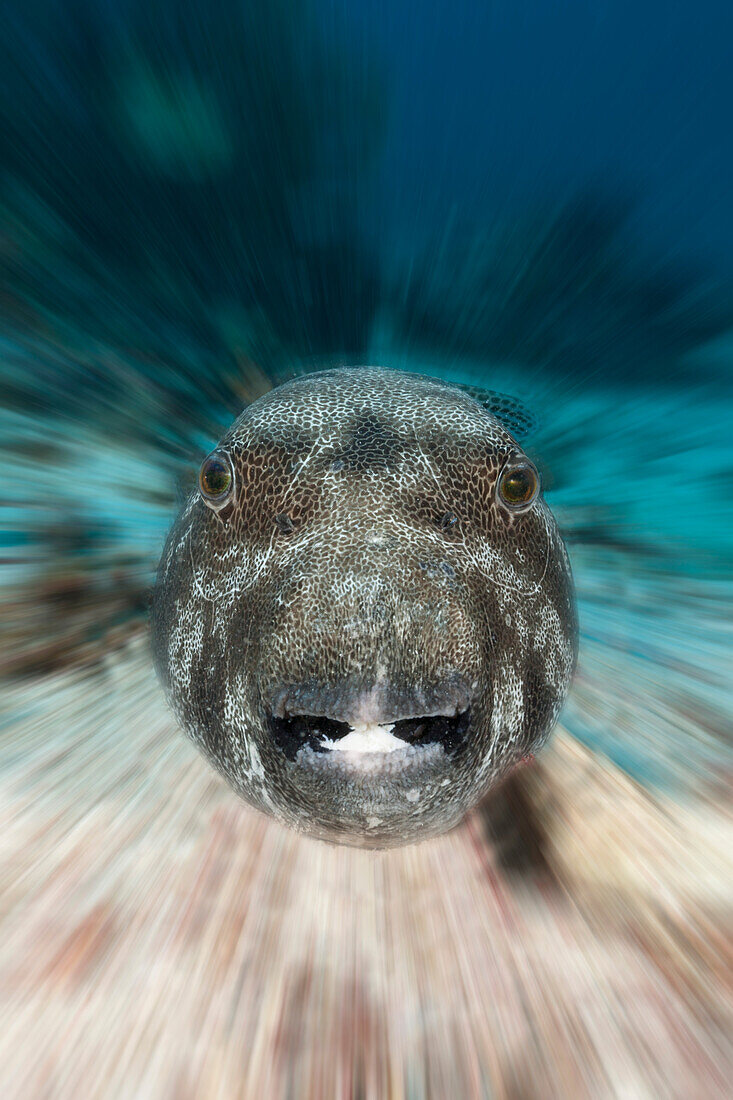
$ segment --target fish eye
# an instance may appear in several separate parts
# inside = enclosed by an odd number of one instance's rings
[[[506,466],[499,477],[498,492],[501,502],[512,511],[523,511],[530,507],[537,497],[540,489],[540,481],[538,473],[532,464],[528,460]]]
[[[199,489],[204,500],[211,508],[218,509],[229,501],[234,487],[234,474],[229,458],[221,452],[213,452],[204,459],[199,474]]]

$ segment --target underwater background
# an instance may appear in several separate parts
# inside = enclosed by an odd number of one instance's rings
[[[728,4],[580,0],[444,4],[434,0],[216,0],[5,0],[0,48],[0,441],[3,469],[0,589],[2,891],[0,1073],[4,1097],[710,1097],[730,1096],[731,1049],[733,496],[733,144],[731,137],[733,9]],[[579,672],[554,738],[526,781],[533,812],[510,800],[503,829],[483,806],[448,836],[388,854],[336,849],[290,834],[237,801],[176,728],[152,673],[146,630],[150,591],[163,540],[203,456],[246,403],[295,374],[338,363],[378,363],[517,394],[538,418],[529,446],[568,545],[579,599]]]

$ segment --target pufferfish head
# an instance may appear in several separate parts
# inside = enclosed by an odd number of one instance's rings
[[[324,839],[372,847],[393,846],[440,833],[454,825],[485,792],[546,740],[569,688],[578,648],[575,606],[567,554],[552,515],[542,497],[538,472],[510,432],[518,415],[509,400],[412,374],[373,368],[343,368],[306,375],[275,389],[247,408],[202,465],[198,485],[171,531],[161,560],[153,603],[153,641],[157,668],[179,722],[215,767],[246,801],[296,829]]]

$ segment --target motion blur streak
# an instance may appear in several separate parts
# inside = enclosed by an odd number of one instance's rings
[[[0,444],[3,466],[0,802],[2,853],[0,1076],[3,1097],[475,1098],[729,1096],[731,1076],[731,624],[733,620],[733,269],[733,156],[727,136],[733,15],[727,5],[587,4],[458,4],[132,0],[8,0],[0,40]],[[385,854],[337,849],[298,837],[240,804],[176,729],[151,670],[146,624],[150,587],[165,533],[204,453],[246,402],[293,374],[337,362],[378,363],[514,393],[536,412],[540,426],[528,443],[572,555],[581,624],[579,673],[553,742],[532,767],[444,838]]]

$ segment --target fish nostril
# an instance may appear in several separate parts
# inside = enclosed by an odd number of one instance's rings
[[[419,569],[425,573],[431,580],[448,578],[448,581],[454,581],[456,577],[456,572],[452,565],[447,561],[443,560],[432,560],[420,559],[417,563]],[[455,583],[449,586],[455,588]]]
[[[295,714],[283,717],[269,716],[269,723],[271,735],[276,745],[281,748],[289,759],[294,759],[298,752],[305,747],[311,747],[316,751],[320,751],[323,740],[337,741],[348,735],[350,729],[349,724],[335,721],[324,716]]]
[[[411,744],[420,745],[435,743],[441,744],[447,753],[454,753],[464,742],[470,726],[471,712],[469,707],[452,715],[440,715],[422,718],[405,719],[394,724],[392,731],[395,736]]]
[[[290,534],[294,529],[294,523],[288,514],[284,513],[279,513],[274,518],[275,523],[283,534]]]

